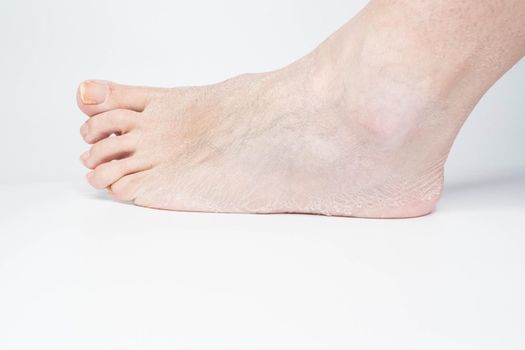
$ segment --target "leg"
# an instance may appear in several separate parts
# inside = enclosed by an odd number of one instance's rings
[[[525,3],[521,0],[503,0],[496,3],[486,0],[443,0],[397,1],[373,0],[365,9],[311,53],[293,64],[274,72],[243,75],[212,86],[165,89],[131,87],[105,82],[83,82],[78,91],[78,105],[90,118],[81,130],[84,139],[94,146],[81,157],[85,165],[94,170],[88,174],[88,180],[95,188],[108,188],[115,198],[150,207],[177,210],[266,213],[295,212],[366,217],[409,217],[427,214],[432,211],[442,192],[444,164],[457,132],[475,105],[492,84],[525,54]]]

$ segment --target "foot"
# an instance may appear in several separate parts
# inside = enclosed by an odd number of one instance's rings
[[[465,117],[472,103],[457,104],[441,93],[452,84],[451,80],[427,81],[429,67],[417,67],[419,56],[406,57],[406,70],[388,65],[390,51],[386,50],[379,55],[374,51],[382,48],[359,40],[361,32],[356,19],[354,24],[337,33],[311,54],[289,66],[275,72],[243,75],[212,86],[165,89],[126,86],[104,81],[86,81],[80,85],[77,96],[79,108],[90,117],[81,129],[82,137],[93,147],[80,158],[92,170],[87,176],[89,183],[99,189],[107,189],[116,199],[147,207],[173,210],[254,213],[302,213],[381,218],[415,217],[431,213],[441,195],[443,181],[443,166],[460,123],[444,122],[443,115]],[[353,35],[352,45],[339,43]]]

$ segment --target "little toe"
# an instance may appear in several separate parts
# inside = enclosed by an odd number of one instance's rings
[[[133,201],[136,197],[138,191],[140,187],[148,173],[148,171],[140,171],[123,177],[118,180],[108,187],[108,191],[112,197],[118,200],[123,201]]]
[[[116,182],[124,176],[151,169],[152,167],[151,163],[139,157],[131,157],[120,160],[116,160],[99,165],[96,169],[87,174],[87,180],[92,186],[98,189],[107,188]]]
[[[134,153],[137,142],[135,138],[130,134],[124,134],[126,135],[109,137],[94,144],[89,151],[85,152],[80,158],[86,167],[93,169],[103,163],[124,158]]]
[[[89,119],[81,126],[80,133],[86,142],[92,144],[104,139],[113,134],[121,135],[129,132],[136,124],[140,113],[124,109],[117,109],[99,114]]]
[[[81,83],[77,90],[77,104],[82,111],[89,116],[91,116],[114,109],[128,109],[140,112],[144,110],[151,98],[164,89],[122,85],[107,81],[101,80],[88,80]]]

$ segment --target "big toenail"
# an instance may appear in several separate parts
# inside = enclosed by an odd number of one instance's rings
[[[80,97],[83,104],[88,105],[97,105],[102,103],[106,100],[108,93],[108,87],[107,83],[103,82],[95,81],[86,81],[81,84],[79,88],[80,92]]]
[[[83,137],[86,137],[88,133],[88,125],[89,124],[85,123],[81,126],[80,132]]]

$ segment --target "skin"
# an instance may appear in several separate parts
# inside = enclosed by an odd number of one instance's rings
[[[525,55],[525,2],[521,0],[488,1],[484,0],[453,0],[385,1],[375,0],[307,56],[274,72],[242,75],[221,83],[207,86],[166,89],[126,86],[104,81],[84,81],[77,91],[79,108],[90,117],[80,130],[84,140],[93,147],[80,158],[91,171],[87,176],[89,183],[99,189],[107,189],[114,198],[147,207],[175,210],[258,213],[278,213],[287,212],[381,218],[398,218],[425,215],[433,210],[442,193],[444,165],[457,133],[478,101],[498,79]]]

